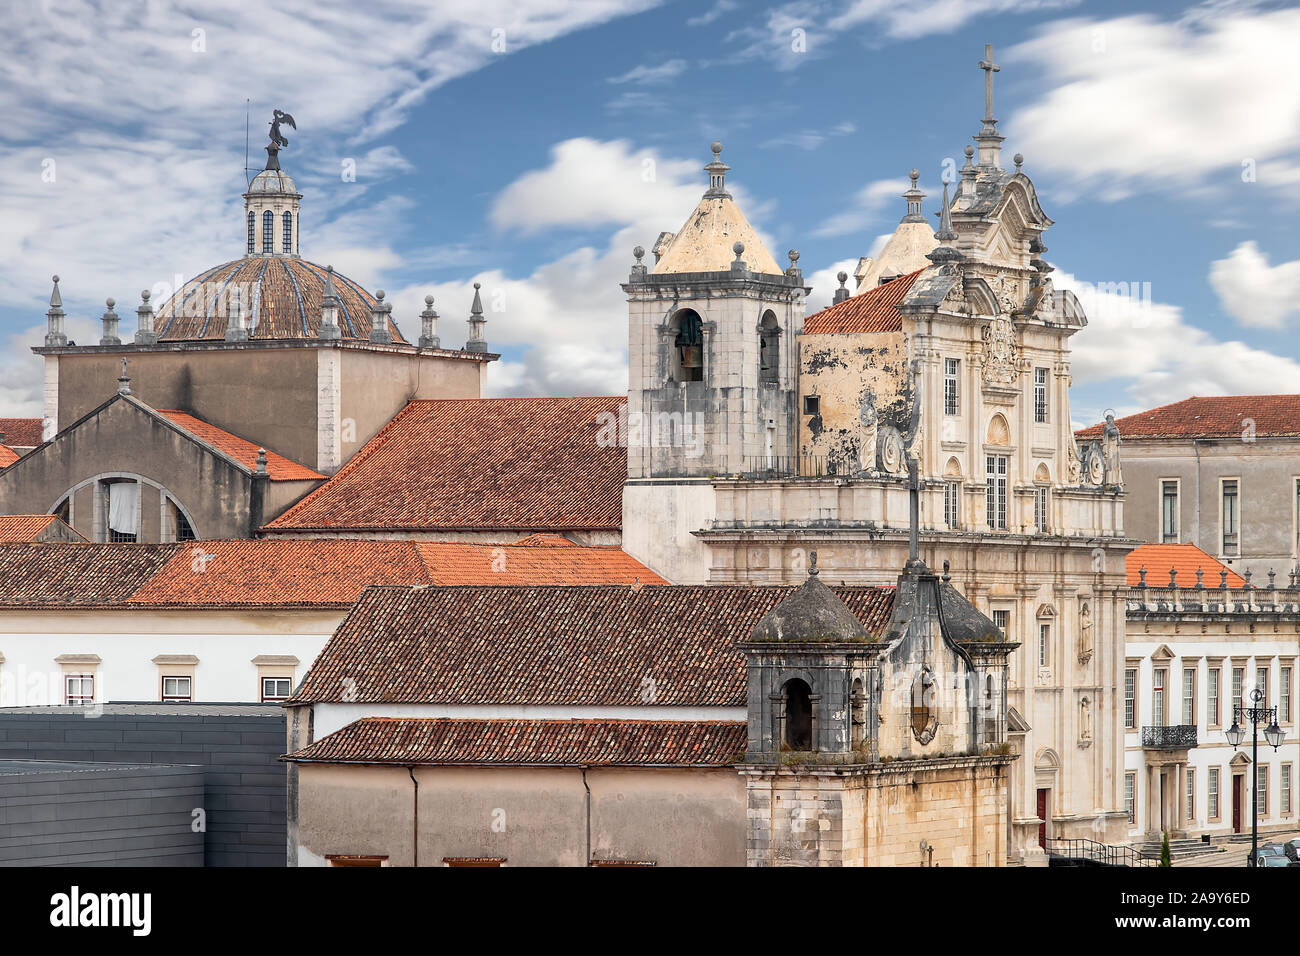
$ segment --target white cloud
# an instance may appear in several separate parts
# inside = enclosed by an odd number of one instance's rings
[[[686,25],[694,27],[703,26],[713,23],[726,14],[739,8],[738,0],[719,0],[708,10],[702,14],[686,19]]]
[[[1245,326],[1281,329],[1289,317],[1300,313],[1300,259],[1270,267],[1268,258],[1252,240],[1239,244],[1226,258],[1213,262],[1210,267],[1209,280],[1217,295],[1222,308]]]
[[[1295,391],[1295,383],[1300,380],[1300,362],[1232,340],[1223,341],[1185,321],[1180,306],[1154,301],[1148,285],[1114,288],[1086,282],[1060,271],[1053,276],[1056,286],[1077,293],[1090,323],[1072,338],[1072,370],[1076,386],[1098,386],[1109,384],[1123,392],[1125,400],[1117,396],[1107,402],[1123,414],[1196,395],[1251,394]],[[1100,409],[1090,409],[1088,414],[1075,414],[1089,422],[1098,420]]]
[[[830,138],[847,135],[856,131],[856,125],[848,120],[837,124],[824,131],[811,129],[794,131],[770,139],[759,145],[765,148],[791,146],[810,151],[817,149]]]
[[[881,179],[869,183],[858,191],[843,210],[831,216],[813,231],[812,235],[821,238],[833,237],[861,233],[879,218],[886,205],[893,201],[897,201],[900,217],[906,210],[906,206],[899,198],[903,192],[909,188],[910,182],[905,179]]]
[[[1171,22],[1140,14],[1103,21],[1075,19],[1054,23],[1008,53],[1006,62],[1030,63],[1047,92],[1009,118],[1007,132],[1032,165],[1060,171],[1095,198],[1114,201],[1145,187],[1190,187],[1216,181],[1224,187],[1251,188],[1252,170],[1259,183],[1281,187],[1294,183],[1300,163],[1300,72],[1293,68],[1294,51],[1300,44],[1300,9],[1262,11],[1230,5],[1189,21]]]
[[[841,30],[877,23],[888,37],[896,39],[913,39],[928,35],[952,32],[976,17],[988,14],[1010,14],[1062,9],[1076,5],[1081,0],[936,0],[853,0],[844,11],[829,22],[831,30]]]
[[[858,259],[846,259],[835,262],[829,266],[805,275],[805,284],[811,286],[813,291],[809,295],[805,304],[805,315],[810,315],[831,305],[835,290],[839,287],[838,273],[843,272],[847,275],[847,287],[853,295],[856,291],[854,273]]]
[[[685,72],[688,63],[683,59],[672,59],[662,63],[653,65],[640,65],[618,76],[609,78],[608,82],[614,84],[621,84],[630,83],[638,85],[654,85],[668,82]]]

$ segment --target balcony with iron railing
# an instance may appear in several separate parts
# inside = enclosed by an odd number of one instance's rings
[[[1141,727],[1141,744],[1144,749],[1159,750],[1183,750],[1197,747],[1197,726],[1193,724],[1181,724],[1179,725],[1165,725],[1145,726]]]

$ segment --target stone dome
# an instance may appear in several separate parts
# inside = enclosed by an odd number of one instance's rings
[[[243,257],[202,272],[189,281],[158,310],[155,321],[160,341],[224,340],[228,324],[228,305],[232,289],[237,288],[248,320],[249,339],[317,339],[327,269],[295,256],[261,256]],[[371,329],[371,311],[377,300],[360,285],[335,271],[334,290],[339,303],[338,322],[342,339],[368,340]],[[390,317],[388,324],[394,343],[407,343]],[[279,171],[265,170],[254,181],[275,177]]]
[[[279,169],[264,169],[255,176],[249,185],[246,195],[252,194],[300,197],[296,184],[292,178]]]

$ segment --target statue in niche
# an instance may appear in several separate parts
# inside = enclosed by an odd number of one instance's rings
[[[1092,737],[1091,714],[1090,700],[1086,695],[1080,701],[1079,728],[1079,736],[1081,741],[1090,741]]]
[[[1113,412],[1108,412],[1105,417],[1102,444],[1105,467],[1105,484],[1119,486],[1123,484],[1120,460],[1119,447],[1121,443],[1120,431],[1116,425]]]
[[[876,410],[874,392],[868,387],[862,400],[859,415],[859,471],[866,472],[873,470],[876,466],[878,430],[878,414]]]
[[[1079,652],[1078,656],[1080,663],[1088,663],[1091,659],[1093,652],[1093,629],[1094,625],[1089,603],[1084,602],[1080,611],[1080,629]]]

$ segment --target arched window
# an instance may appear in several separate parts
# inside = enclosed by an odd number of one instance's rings
[[[292,242],[293,230],[292,213],[288,211],[283,213],[282,242],[282,251],[287,254],[292,253],[293,249]]]
[[[267,210],[263,213],[262,236],[262,253],[273,253],[273,240],[274,218],[272,211]]]
[[[812,717],[811,694],[809,686],[802,680],[795,678],[786,683],[784,689],[785,721],[785,745],[790,751],[812,751]]]
[[[674,340],[674,359],[673,380],[680,382],[702,382],[704,369],[702,320],[694,310],[686,309],[676,315],[673,320]]]
[[[247,215],[247,254],[252,255],[255,250],[255,214],[250,210]]]
[[[764,315],[760,324],[760,381],[774,383],[779,381],[779,351],[781,330],[775,315],[770,309]]]

